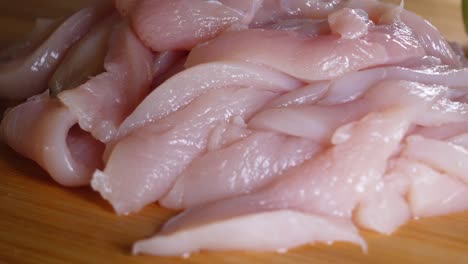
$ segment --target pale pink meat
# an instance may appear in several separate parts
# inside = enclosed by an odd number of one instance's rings
[[[215,151],[228,146],[237,142],[247,137],[252,134],[252,131],[246,128],[245,121],[240,117],[234,117],[230,123],[223,123],[215,127],[212,131],[209,137],[207,145],[207,151]]]
[[[420,44],[425,50],[428,55],[434,56],[439,58],[446,64],[456,66],[460,66],[461,62],[452,48],[437,29],[429,22],[416,14],[408,11],[401,7],[375,0],[350,0],[345,5],[352,8],[362,9],[367,12],[374,22],[380,24],[390,24],[396,21],[400,21],[409,27]]]
[[[114,31],[110,41],[111,45],[105,61],[105,72],[92,78],[87,82],[74,89],[65,91],[59,94],[58,98],[69,108],[71,112],[77,116],[81,128],[89,132],[95,137],[103,142],[108,142],[116,136],[117,130],[123,120],[128,116],[150,91],[150,87],[153,75],[153,56],[151,52],[143,46],[130,29],[127,24],[124,23],[117,27]]]
[[[468,79],[468,68],[456,69],[451,69],[429,65],[430,67],[408,68],[396,66],[382,67],[370,69],[348,74],[332,80],[327,87],[328,91],[326,96],[319,102],[326,105],[342,103],[354,100],[358,98],[368,90],[379,82],[386,80],[402,80],[413,81],[426,84],[436,84],[458,89],[467,91],[466,86]]]
[[[412,111],[395,109],[382,113],[374,113],[353,124],[348,140],[336,145],[317,157],[289,171],[282,177],[258,192],[189,209],[171,220],[163,228],[161,233],[150,239],[138,242],[134,245],[134,252],[161,255],[179,255],[205,249],[217,250],[224,249],[236,250],[251,249],[253,244],[255,249],[263,250],[286,249],[307,243],[340,240],[351,241],[362,245],[362,241],[350,221],[353,209],[365,195],[382,177],[385,172],[387,160],[397,149],[411,122]],[[282,238],[273,245],[268,244],[271,232],[258,235],[254,232],[247,232],[235,237],[238,242],[233,245],[221,243],[215,245],[210,241],[224,239],[227,234],[234,236],[236,230],[244,230],[255,225],[256,229],[262,227],[267,221],[247,221],[259,217],[266,213],[271,214],[268,222],[269,230],[282,230],[286,227],[284,218],[289,219],[287,227],[299,225],[301,230],[310,230],[310,225],[314,222],[300,221],[293,224],[298,217],[309,215],[326,221],[328,228],[321,228],[305,236],[294,232],[282,232]],[[284,210],[291,210],[301,212],[298,216],[290,218],[283,215]],[[329,232],[329,227],[335,230],[341,225],[340,232]]]
[[[440,140],[446,140],[450,138],[455,137],[458,135],[468,132],[468,122],[453,122],[437,126],[431,127],[418,127],[412,134],[423,136],[425,138]]]
[[[324,19],[331,13],[346,5],[346,1],[340,0],[322,0],[318,1],[314,0],[264,0],[262,4],[262,8],[258,10],[251,24],[254,25],[267,25],[273,22],[284,19],[302,19],[306,18],[313,19]]]
[[[186,107],[162,119],[137,129],[117,142],[110,153],[105,169],[95,173],[92,182],[92,187],[111,203],[117,213],[126,214],[137,211],[146,205],[157,200],[167,193],[177,177],[193,159],[205,151],[209,135],[212,130],[218,123],[227,121],[238,116],[244,119],[249,117],[263,105],[278,94],[269,91],[270,86],[252,88],[235,88],[215,89],[197,98]]]
[[[468,185],[468,149],[460,145],[450,142],[446,142],[438,140],[425,138],[415,135],[407,138],[407,143],[403,153],[401,154],[406,158],[421,162],[428,165],[438,171],[446,173],[458,179]]]
[[[340,76],[344,74],[387,63],[396,63],[425,56],[424,50],[417,45],[417,41],[406,28],[394,27],[379,28],[357,39],[343,39],[335,35],[329,35],[313,37],[309,37],[293,31],[287,31],[256,29],[226,32],[214,39],[202,45],[197,46],[190,52],[186,66],[190,67],[197,64],[215,61],[245,61],[250,63],[264,65],[286,73],[305,81],[329,80]],[[388,37],[395,40],[391,42],[387,41]]]
[[[397,230],[401,226],[410,220],[412,216],[411,211],[404,196],[395,190],[388,187],[384,183],[377,191],[370,191],[368,195],[360,202],[355,214],[355,221],[360,227],[386,234],[390,234]]]
[[[108,2],[108,0],[90,7],[85,8],[77,12],[60,25],[47,39],[44,43],[35,49],[32,53],[27,56],[18,58],[9,62],[0,65],[0,98],[15,100],[21,100],[42,92],[46,90],[48,81],[68,49],[81,38],[101,19],[111,12],[112,7]]]
[[[301,86],[302,82],[276,71],[261,67],[244,63],[238,63],[226,62],[224,63],[212,63],[200,65],[190,68],[175,75],[161,85],[144,99],[136,109],[122,124],[119,130],[119,136],[127,135],[130,131],[147,123],[152,122],[168,115],[182,108],[199,96],[211,90],[228,87],[245,87],[268,86],[271,90],[279,93],[293,90]]]
[[[276,251],[283,254],[287,249],[315,242],[331,243],[329,241],[345,241],[359,244],[364,248],[365,243],[350,221],[324,216],[314,215],[292,210],[280,210],[270,211],[266,210],[253,214],[249,214],[231,218],[190,229],[180,230],[174,233],[162,234],[146,240],[138,241],[133,248],[133,254],[149,254],[163,256],[179,256],[188,257],[192,253],[208,249],[214,251],[239,250],[264,251]]]
[[[138,242],[133,246],[133,253],[186,257],[198,251],[248,250],[285,252],[291,248],[312,243],[352,242],[366,250],[366,244],[356,227],[390,235],[411,219],[442,215],[468,210],[468,75],[467,62],[460,45],[447,42],[429,22],[399,6],[375,0],[107,0],[76,13],[59,25],[43,20],[28,42],[0,53],[0,97],[14,103],[37,94],[21,104],[6,111],[0,126],[0,135],[12,149],[37,163],[61,185],[72,186],[91,185],[121,216],[137,212],[149,204],[158,202],[163,207],[184,211],[169,220],[155,236]]]
[[[394,173],[399,173],[399,177],[409,179],[407,190],[408,201],[413,217],[421,217],[438,216],[461,211],[468,210],[468,184],[464,183],[458,178],[432,168],[424,163],[412,160],[403,159],[398,162]]]
[[[330,33],[330,28],[327,19],[302,19],[292,18],[290,19],[283,19],[267,25],[253,26],[251,28],[271,29],[276,30],[289,31],[293,31],[305,36],[310,37],[315,37],[321,35],[325,35]]]
[[[41,166],[54,180],[63,185],[68,186],[79,186],[89,184],[93,171],[102,166],[101,156],[104,149],[104,145],[93,138],[87,133],[83,131],[76,126],[77,120],[75,116],[69,112],[67,108],[60,104],[59,100],[49,99],[48,94],[43,94],[35,97],[31,98],[26,102],[8,111],[4,117],[1,124],[1,130],[4,141],[17,152],[24,156],[33,160]]]
[[[105,57],[108,51],[108,40],[114,26],[119,20],[118,15],[114,13],[101,21],[80,40],[68,50],[66,55],[62,60],[59,66],[49,80],[48,85],[51,94],[55,96],[62,91],[75,88],[89,80],[90,77],[101,73],[104,71],[104,63]]]
[[[417,107],[425,110],[419,114],[415,124],[426,126],[437,126],[442,124],[465,121],[468,113],[467,105],[444,99],[451,91],[445,87],[429,86],[413,82],[399,81],[387,81],[379,84],[370,90],[362,98],[347,103],[335,105],[291,105],[286,107],[265,109],[256,114],[248,123],[248,127],[252,129],[258,129],[283,133],[294,136],[298,136],[315,140],[319,142],[327,142],[337,127],[359,119],[370,112],[379,111],[394,105],[410,107]]]
[[[154,51],[177,50],[188,50],[199,43],[205,41],[214,37],[222,31],[237,23],[241,23],[245,15],[241,10],[235,9],[223,4],[222,1],[184,0],[167,1],[141,0],[136,4],[131,15],[132,26],[139,37],[144,43]],[[253,1],[240,1],[251,7]]]
[[[373,26],[373,22],[369,18],[367,13],[361,9],[357,9],[343,8],[329,15],[328,19],[332,33],[339,34],[342,38],[347,39],[354,39],[359,38],[367,34],[371,26]]]
[[[222,149],[210,152],[195,159],[191,163],[178,178],[171,190],[160,202],[164,207],[173,208],[186,208],[251,192],[269,183],[288,169],[299,165],[316,154],[322,147],[315,142],[305,139],[290,137],[269,132],[255,132],[246,138]],[[209,189],[204,188],[211,185]]]

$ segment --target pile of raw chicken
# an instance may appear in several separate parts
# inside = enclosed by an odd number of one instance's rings
[[[17,152],[37,162],[56,181],[65,186],[89,185],[111,204],[118,214],[134,213],[151,203],[159,202],[162,207],[185,210],[167,222],[159,233],[134,245],[134,253],[161,255],[180,255],[203,250],[235,250],[282,251],[308,243],[346,241],[367,247],[356,227],[389,234],[411,219],[447,214],[468,209],[468,67],[460,46],[447,42],[430,23],[400,6],[369,0],[118,0],[113,3],[103,2],[84,9],[61,21],[40,20],[26,42],[2,52],[0,71],[0,97],[19,104],[5,112],[1,126],[2,139]]]

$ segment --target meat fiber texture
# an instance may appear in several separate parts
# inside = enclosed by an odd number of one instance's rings
[[[11,74],[0,67],[1,96],[15,99],[38,93],[5,113],[0,127],[4,141],[18,153],[35,161],[56,181],[65,186],[89,185],[111,204],[117,214],[136,213],[148,204],[158,202],[161,206],[184,211],[167,222],[157,234],[134,244],[133,253],[169,256],[186,256],[199,251],[248,250],[282,252],[301,245],[321,242],[348,241],[366,249],[366,243],[358,232],[358,227],[389,235],[413,218],[450,214],[468,209],[468,69],[458,47],[447,42],[429,22],[399,6],[372,0],[357,1],[255,0],[230,1],[178,0],[115,0],[116,13],[101,11],[102,20],[81,17],[97,8],[84,9],[68,19],[41,44],[37,33],[30,35],[37,48],[11,48],[2,57],[18,59],[5,65],[18,65]],[[63,62],[57,57],[46,71],[26,68],[50,46],[65,53],[71,43],[69,37],[61,36],[75,19],[80,33]],[[23,87],[24,76],[39,76],[32,87]],[[43,84],[52,74],[53,90],[50,97]],[[96,28],[84,33],[91,22]]]

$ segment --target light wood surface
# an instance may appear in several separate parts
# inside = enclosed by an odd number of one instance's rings
[[[151,205],[138,214],[126,217],[118,217],[111,210],[110,206],[100,198],[98,194],[87,188],[69,189],[58,186],[35,164],[18,156],[6,146],[0,145],[0,263],[133,263],[393,263],[422,263],[426,264],[445,263],[449,264],[468,263],[468,212],[448,216],[425,219],[410,222],[390,237],[368,232],[362,232],[369,245],[369,251],[366,255],[356,246],[343,243],[338,243],[332,246],[320,245],[306,246],[293,250],[286,254],[268,253],[209,253],[195,254],[189,259],[142,256],[130,256],[130,245],[136,240],[153,234],[174,213],[160,208],[156,205]],[[92,0],[20,0],[12,1],[0,0],[0,48],[20,38],[31,27],[35,17],[56,17],[73,11]],[[440,29],[449,39],[468,44],[467,39],[463,31],[459,1],[421,0],[405,0],[407,7],[426,17]]]

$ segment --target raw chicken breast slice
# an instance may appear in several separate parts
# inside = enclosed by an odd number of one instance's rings
[[[313,156],[321,150],[321,146],[315,142],[308,140],[286,136],[269,132],[254,132],[250,136],[234,144],[218,150],[209,152],[195,159],[191,163],[178,178],[171,190],[160,202],[164,207],[173,208],[186,208],[251,192],[267,184],[279,176],[288,169],[297,166]],[[210,186],[209,190],[205,186]]]
[[[253,17],[253,15],[260,6],[261,1],[257,0],[239,1],[231,1],[177,0],[168,1],[140,0],[135,6],[130,17],[132,25],[136,33],[143,42],[154,51],[177,50],[189,50],[197,44],[213,38],[222,31],[234,26],[247,26]]]
[[[374,25],[373,23],[369,18],[367,13],[361,9],[343,8],[339,10],[330,14],[328,20],[332,33],[338,34],[344,39],[354,39],[359,38],[366,35],[371,27]]]
[[[449,142],[456,145],[460,146],[466,149],[468,149],[468,133],[464,132],[463,134],[460,134],[456,136],[449,138],[448,141]]]
[[[177,74],[162,84],[145,98],[131,115],[127,117],[119,129],[119,137],[126,135],[132,130],[159,119],[172,113],[183,107],[199,96],[211,90],[216,89],[235,86],[240,87],[254,87],[258,86],[263,87],[268,86],[271,91],[278,92],[284,92],[291,91],[302,86],[303,83],[286,75],[270,69],[245,63],[231,63],[233,62],[219,63],[216,62],[195,66]]]
[[[402,5],[398,6],[389,3],[385,3],[375,0],[350,0],[344,5],[351,8],[361,9],[367,12],[374,22],[380,24],[390,24],[397,20],[399,20],[409,27],[418,41],[425,50],[428,55],[434,56],[440,58],[446,64],[455,66],[459,66],[461,65],[454,51],[438,30],[428,21],[414,13],[404,9]]]
[[[213,90],[197,98],[186,107],[158,121],[137,129],[117,142],[111,152],[104,171],[98,171],[93,175],[92,187],[111,203],[118,214],[126,214],[137,211],[146,205],[157,200],[167,193],[177,177],[193,159],[205,151],[209,135],[215,126],[220,122],[225,122],[235,117],[248,118],[268,101],[278,94],[269,91],[269,86],[262,88],[229,88]]]
[[[316,82],[286,93],[282,95],[268,103],[265,108],[277,108],[290,106],[297,105],[311,105],[319,101],[326,96],[328,96],[328,92],[329,82]]]
[[[329,25],[327,19],[282,19],[270,24],[266,25],[254,26],[249,27],[253,29],[258,28],[272,30],[293,31],[305,36],[310,37],[316,37],[316,36],[329,34],[331,33]]]
[[[425,138],[416,135],[414,136],[409,136],[406,141],[406,146],[402,154],[406,158],[418,161],[428,165],[437,170],[458,178],[460,180],[466,184],[468,184],[468,149],[460,145],[454,143]]]
[[[468,85],[468,69],[452,69],[436,66],[428,65],[428,67],[412,68],[407,68],[396,66],[374,68],[348,74],[332,80],[327,87],[328,91],[325,97],[318,103],[324,105],[328,105],[348,102],[360,97],[369,89],[381,81],[390,80],[404,80],[417,82],[427,84],[436,84],[445,86],[456,89],[467,91]]]
[[[412,134],[421,136],[425,138],[439,140],[447,140],[458,135],[468,132],[468,121],[463,122],[456,122],[444,124],[439,126],[427,127],[420,127],[416,128]]]
[[[257,12],[251,24],[253,26],[268,25],[282,19],[302,19],[306,18],[311,19],[326,19],[329,14],[344,6],[347,1],[339,0],[326,1],[294,0],[283,1],[273,0],[264,0],[261,7]]]
[[[401,226],[411,219],[411,211],[405,198],[403,195],[392,189],[383,185],[380,189],[370,192],[360,203],[356,211],[354,219],[360,227],[386,234],[390,234],[396,231]]]
[[[256,29],[226,32],[207,43],[197,46],[190,53],[185,66],[189,67],[203,63],[215,61],[243,61],[267,66],[283,72],[305,81],[328,80],[346,73],[385,63],[387,59],[385,47],[377,43],[372,43],[359,39],[343,39],[339,41],[339,37],[332,35],[320,36],[313,38],[307,37],[293,31],[287,31]]]
[[[93,171],[102,166],[101,156],[104,149],[104,145],[76,126],[77,122],[76,117],[69,112],[60,102],[54,99],[49,99],[47,91],[46,93],[31,98],[26,102],[12,109],[8,110],[0,125],[3,139],[9,146],[22,155],[35,161],[57,182],[66,186],[79,186],[89,184]]]
[[[425,56],[425,51],[420,46],[416,38],[412,35],[411,29],[399,21],[387,26],[373,26],[362,11],[348,10],[348,13],[356,13],[360,15],[350,16],[338,15],[329,17],[329,21],[333,20],[331,24],[332,29],[339,30],[339,34],[323,35],[315,37],[309,37],[294,31],[286,31],[259,29],[225,32],[216,38],[193,49],[189,55],[186,66],[191,66],[212,61],[223,61],[227,60],[244,61],[256,64],[265,65],[291,75],[307,82],[332,79],[348,73],[379,65],[396,63]],[[358,24],[353,28],[349,27],[341,28],[337,24]],[[358,34],[352,38],[347,35]]]
[[[89,132],[95,137],[103,142],[108,142],[116,136],[117,129],[123,120],[128,116],[150,91],[150,86],[153,75],[153,56],[151,52],[145,48],[133,33],[127,24],[123,23],[115,28],[110,40],[110,49],[106,57],[104,67],[107,71],[92,78],[87,82],[74,89],[65,91],[59,94],[58,97],[70,110],[74,114],[78,117],[79,124],[82,129]]]
[[[55,96],[62,91],[75,88],[84,83],[92,76],[94,76],[104,71],[104,62],[106,54],[108,50],[108,41],[113,27],[118,20],[118,14],[113,14],[108,17],[98,24],[79,41],[69,49],[66,55],[61,62],[57,69],[49,80],[49,88],[51,95]]]
[[[392,106],[402,105],[408,107],[417,107],[425,109],[414,123],[429,126],[458,121],[462,121],[466,119],[466,106],[460,104],[456,102],[448,101],[441,99],[451,92],[445,87],[429,86],[413,82],[401,81],[385,81],[371,89],[360,99],[346,103],[337,105],[292,105],[287,107],[266,109],[258,113],[252,118],[248,124],[248,128],[280,132],[289,135],[302,137],[312,139],[318,142],[325,142],[329,141],[331,136],[336,128],[346,123],[360,119],[369,112],[380,111]]]
[[[0,98],[15,100],[21,100],[40,93],[46,90],[48,81],[69,48],[81,38],[101,19],[111,12],[112,6],[108,0],[93,6],[80,10],[65,21],[48,37],[46,41],[26,57],[21,57],[12,61],[0,65]]]
[[[327,223],[332,224],[334,231],[337,227],[334,218],[348,223],[346,228],[342,229],[337,233],[330,233],[328,228],[314,232],[303,234],[292,232],[281,233],[281,239],[274,245],[275,249],[286,249],[300,245],[317,241],[331,241],[346,238],[356,243],[362,243],[351,223],[352,212],[359,201],[381,180],[387,165],[387,159],[397,151],[400,143],[406,133],[415,114],[414,109],[392,109],[382,113],[372,113],[359,121],[347,126],[344,130],[338,129],[337,133],[348,133],[347,140],[343,140],[320,155],[285,173],[286,174],[257,192],[189,209],[170,220],[155,237],[135,243],[134,252],[139,252],[158,255],[178,255],[196,250],[250,249],[254,243],[258,249],[272,249],[269,243],[271,239],[271,230],[282,230],[290,227],[296,229],[309,230],[309,221],[285,222],[284,210],[292,210],[310,214],[321,219],[325,218]],[[219,241],[225,241],[227,231],[257,229],[268,233],[242,232],[242,236],[234,236],[239,240],[234,247]],[[247,221],[256,219],[266,213],[270,215],[267,221]],[[261,230],[264,224],[273,227],[266,230]]]
[[[461,211],[468,210],[468,185],[455,177],[434,169],[422,163],[413,160],[401,159],[397,164],[396,170],[398,171],[401,177],[409,178],[408,200],[411,211],[414,217],[424,217],[444,215]]]
[[[309,214],[297,211],[287,210],[274,210],[239,216],[192,229],[178,231],[174,233],[161,234],[153,238],[136,242],[133,248],[133,254],[147,254],[163,256],[180,256],[187,257],[192,253],[207,249],[214,251],[237,250],[262,251],[273,251],[284,252],[291,248],[315,242],[328,243],[332,241],[344,241],[358,244],[365,248],[365,242],[359,235],[357,230],[350,221],[336,218]],[[222,239],[227,237],[230,239]]]

